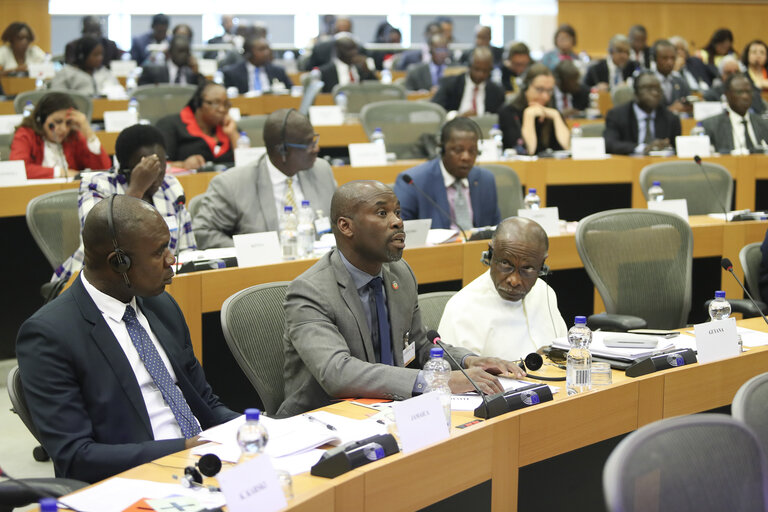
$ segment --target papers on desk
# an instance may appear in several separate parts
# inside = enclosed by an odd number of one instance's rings
[[[742,327],[737,327],[737,333],[741,338],[743,347],[750,348],[761,346],[768,345],[768,333],[758,331]]]
[[[447,229],[430,229],[427,235],[426,241],[427,245],[436,245],[454,241],[460,236],[459,230]]]
[[[738,215],[745,215],[749,216],[753,220],[763,220],[768,218],[768,213],[759,211],[752,212],[748,209],[740,210],[728,212],[727,217],[727,221],[731,221],[731,220]],[[712,213],[708,214],[708,218],[709,217],[721,220],[726,220],[725,214],[721,213]]]
[[[233,258],[237,255],[234,247],[228,247],[226,248],[215,248],[203,250],[188,250],[180,253],[177,258],[180,265],[191,261],[198,261]]]
[[[605,358],[625,361],[629,362],[635,359],[648,356],[658,352],[675,348],[688,348],[685,344],[687,341],[684,336],[679,336],[675,338],[666,338],[659,336],[652,336],[639,334],[625,333],[614,333],[599,331],[595,331],[589,349],[592,355]],[[604,342],[618,336],[624,339],[635,339],[639,340],[654,339],[657,343],[654,348],[615,348],[606,346]],[[570,350],[570,345],[566,337],[554,339],[553,347],[565,350]],[[683,346],[678,346],[678,343],[683,343]]]

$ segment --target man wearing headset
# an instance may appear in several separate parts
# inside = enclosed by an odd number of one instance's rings
[[[174,257],[171,249],[169,228],[160,213],[146,201],[119,194],[95,205],[84,222],[83,233],[85,267],[71,287],[24,322],[19,331],[16,349],[25,398],[44,447],[53,460],[56,476],[94,482],[155,459],[200,444],[199,432],[238,417],[214,395],[193,352],[186,322],[175,300],[163,289],[172,282]]]
[[[510,217],[501,222],[497,227],[487,252],[483,253],[483,262],[491,268],[451,298],[446,305],[438,330],[445,341],[467,349],[479,355],[497,357],[508,360],[518,360],[552,342],[555,338],[567,336],[567,327],[558,309],[555,293],[542,278],[549,271],[544,263],[548,255],[548,238],[543,228],[536,222],[522,217]]]
[[[211,181],[193,221],[193,227],[198,244],[202,249],[234,246],[232,235],[260,232],[279,231],[279,215],[287,204],[296,209],[305,200],[309,200],[313,211],[321,210],[327,216],[336,184],[330,166],[325,160],[316,158],[319,151],[319,140],[308,118],[293,109],[281,109],[269,115],[264,127],[263,135],[267,153],[254,164],[237,167],[217,176]]]

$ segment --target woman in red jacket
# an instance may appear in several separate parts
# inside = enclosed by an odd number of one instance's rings
[[[109,156],[103,149],[84,114],[78,110],[72,98],[67,93],[51,92],[40,99],[31,115],[25,118],[16,130],[11,146],[10,160],[24,160],[26,167],[27,179],[33,179],[75,176],[81,171],[86,169],[99,170],[109,169],[112,165]]]

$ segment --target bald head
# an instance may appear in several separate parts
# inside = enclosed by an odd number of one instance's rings
[[[381,182],[370,180],[359,180],[346,183],[336,189],[331,201],[330,213],[332,225],[335,234],[337,227],[338,218],[345,217],[354,219],[355,215],[360,207],[365,204],[372,195],[392,190]]]
[[[537,281],[539,273],[543,268],[548,250],[548,238],[542,227],[536,222],[525,218],[517,217],[510,217],[501,222],[497,227],[490,248],[492,255],[489,262],[490,266],[490,276],[499,295],[502,299],[512,301],[520,301],[529,293]]]
[[[512,242],[525,243],[543,249],[545,253],[548,249],[548,237],[544,229],[536,222],[530,219],[519,217],[509,217],[501,222],[496,229],[492,241],[495,248],[498,243]]]

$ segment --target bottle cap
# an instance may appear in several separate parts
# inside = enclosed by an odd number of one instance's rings
[[[293,212],[293,207],[288,205],[287,205],[285,206],[284,207],[284,212],[286,213]]]
[[[259,409],[255,408],[249,408],[245,410],[245,416],[247,421],[258,421],[260,417],[261,412]]]
[[[500,129],[499,124],[493,124],[493,129],[496,130]]]
[[[380,132],[382,131],[380,127],[376,127],[374,131],[375,132]]]
[[[715,298],[725,298],[726,294],[725,291],[716,291],[715,294]]]
[[[435,347],[430,349],[430,358],[442,358],[443,356],[443,349],[438,347]]]
[[[247,133],[244,131],[240,131],[240,135],[243,136],[247,136]]]
[[[529,194],[536,194],[536,188],[529,188],[528,190]]]
[[[58,503],[56,498],[48,497],[44,497],[39,500],[40,512],[54,512],[58,510]]]
[[[660,181],[653,181],[652,184],[654,186],[660,186]]]
[[[585,325],[586,323],[586,317],[584,316],[576,316],[575,319],[575,324],[578,325]]]
[[[303,207],[309,207],[310,205],[310,201],[308,200],[302,200],[301,205]]]

